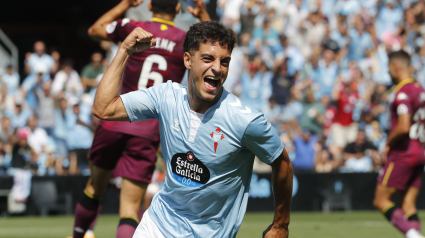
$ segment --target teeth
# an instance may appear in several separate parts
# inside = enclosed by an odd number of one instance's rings
[[[211,77],[207,76],[208,77],[204,77],[212,80],[220,80],[220,78]]]

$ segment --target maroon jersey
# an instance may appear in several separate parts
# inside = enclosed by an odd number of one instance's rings
[[[425,133],[424,129],[425,123],[425,90],[421,87],[419,83],[412,79],[406,79],[399,83],[395,90],[394,101],[390,104],[391,120],[391,131],[394,130],[398,122],[398,116],[404,114],[409,113],[411,116],[411,125],[409,133],[398,140],[391,148],[389,155],[389,159],[392,161],[404,161],[413,165],[419,161],[424,159],[424,148],[422,144],[425,138]]]
[[[155,85],[171,80],[174,82],[180,83],[186,70],[183,59],[183,45],[186,34],[183,30],[175,28],[173,22],[160,19],[154,18],[149,22],[138,22],[125,18],[111,23],[106,27],[107,35],[112,41],[117,42],[123,41],[136,27],[140,27],[146,31],[151,33],[157,41],[156,46],[150,49],[138,53],[134,53],[129,59],[123,74],[121,94],[137,90],[143,90]],[[100,124],[105,129],[146,138],[153,140],[159,140],[159,125],[157,119],[148,120],[130,123],[131,122],[119,122],[101,121]]]

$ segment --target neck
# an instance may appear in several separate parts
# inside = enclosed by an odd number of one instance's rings
[[[411,74],[408,72],[402,72],[401,74],[400,72],[399,78],[398,76],[399,80],[398,83],[399,83],[406,79],[412,78]]]
[[[159,18],[164,20],[173,21],[175,17],[175,14],[173,15],[162,13],[153,13],[153,17],[155,18]]]
[[[190,76],[190,72],[189,70],[188,83],[189,95],[188,100],[190,108],[193,111],[203,114],[219,100],[223,92],[223,88],[220,89],[220,91],[213,100],[209,101],[208,101],[204,99],[197,93],[195,88],[193,84],[193,78],[192,80]]]

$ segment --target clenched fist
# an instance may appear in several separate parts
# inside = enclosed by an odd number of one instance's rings
[[[124,2],[127,4],[128,4],[129,7],[136,7],[144,2],[142,1],[144,0],[121,0]]]
[[[137,27],[128,35],[126,39],[122,42],[121,47],[125,48],[128,54],[132,55],[131,54],[143,51],[144,50],[148,49],[156,45],[156,39],[153,39],[153,35],[139,27]]]

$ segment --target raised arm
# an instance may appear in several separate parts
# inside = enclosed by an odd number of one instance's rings
[[[195,8],[188,6],[187,9],[193,16],[198,18],[201,21],[211,21],[211,19],[205,8],[205,5],[202,0],[193,0],[195,5]]]
[[[337,80],[333,88],[332,93],[332,100],[334,101],[338,101],[340,96],[340,92],[342,81],[341,75],[339,75]]]
[[[121,89],[122,77],[127,61],[131,54],[145,50],[156,45],[156,40],[154,39],[152,34],[139,27],[133,30],[127,37],[121,45],[112,63],[104,75],[99,85],[96,93],[92,111],[93,115],[102,120],[119,121],[129,121],[129,118],[119,94]]]
[[[106,29],[107,25],[115,20],[119,17],[127,10],[131,7],[135,7],[141,4],[145,0],[123,0],[113,8],[103,15],[88,29],[88,33],[91,38],[96,41],[106,40],[110,40],[107,34]],[[211,21],[210,17],[205,8],[205,6],[202,0],[194,0],[195,7],[188,6],[188,11],[194,16],[198,18],[202,21]]]
[[[143,0],[123,0],[113,8],[100,17],[88,30],[88,33],[91,38],[96,41],[106,40],[110,40],[107,35],[106,28],[106,26],[110,23],[114,21],[119,17],[127,10],[131,7],[135,7],[143,3]]]
[[[272,238],[277,237],[286,238],[289,236],[289,232],[288,228],[290,220],[290,211],[292,195],[293,175],[293,170],[291,162],[285,148],[281,155],[271,164],[272,168],[272,179],[273,189],[275,208],[275,213],[273,222],[263,233],[263,237],[268,238]]]

